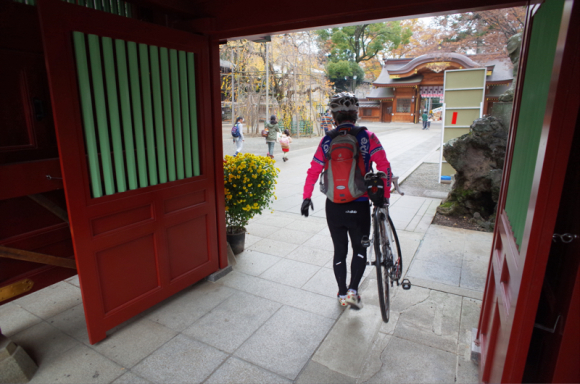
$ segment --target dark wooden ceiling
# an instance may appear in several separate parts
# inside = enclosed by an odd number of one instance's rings
[[[519,5],[526,5],[526,1],[486,0],[373,0],[362,1],[342,0],[313,0],[275,1],[269,2],[254,0],[237,1],[227,0],[134,0],[135,3],[160,9],[164,9],[175,15],[192,29],[200,33],[210,34],[219,40],[244,37],[257,37],[267,34],[274,34],[298,30],[310,29],[332,25],[354,24],[369,21],[400,19],[463,12],[467,10],[501,8]]]

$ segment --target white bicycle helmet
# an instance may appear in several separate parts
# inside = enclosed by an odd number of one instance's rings
[[[353,94],[348,92],[341,92],[331,97],[329,104],[330,109],[332,112],[347,111],[345,112],[352,111],[358,111],[359,106],[359,102],[357,97]]]

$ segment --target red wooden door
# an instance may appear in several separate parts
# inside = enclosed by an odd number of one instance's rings
[[[106,337],[106,331],[208,275],[218,269],[217,234],[212,136],[209,97],[201,97],[209,92],[209,42],[202,37],[55,0],[41,0],[38,4],[63,178],[90,342],[95,343]]]
[[[390,123],[392,120],[392,108],[393,104],[392,101],[390,102],[382,102],[382,122],[386,122]]]
[[[577,363],[580,359],[580,331],[578,325],[580,321],[580,250],[580,238],[574,240],[572,235],[580,236],[580,201],[577,196],[580,189],[580,121],[580,114],[577,119],[573,142],[566,170],[566,177],[562,193],[558,215],[554,232],[565,237],[556,236],[551,247],[533,331],[529,354],[523,381],[533,383],[544,383],[555,382],[576,383],[580,382],[580,367]]]
[[[578,69],[579,62],[577,44],[580,36],[577,1],[554,1],[530,7],[522,51],[518,89],[516,95],[506,166],[504,172],[490,264],[478,330],[478,341],[481,346],[480,378],[482,382],[521,382],[529,351],[531,338],[554,231],[579,104],[579,95],[568,92],[569,84],[579,82]]]

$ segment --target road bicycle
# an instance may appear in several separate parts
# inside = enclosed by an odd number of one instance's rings
[[[384,191],[380,188],[384,188],[382,179],[387,179],[386,173],[379,171],[375,173],[372,170],[364,176],[369,197],[373,204],[371,217],[372,223],[372,231],[370,240],[366,235],[362,240],[363,246],[368,247],[373,246],[370,251],[367,264],[375,266],[377,275],[378,295],[382,318],[385,323],[389,321],[390,309],[390,301],[389,286],[392,287],[395,282],[399,287],[399,281],[402,275],[403,263],[399,240],[391,218],[389,215],[389,204],[384,198]],[[393,177],[393,183],[397,192],[401,195],[405,195],[400,189],[398,183],[398,177]],[[401,283],[402,288],[406,290],[411,289],[411,284],[408,279],[404,279]],[[374,249],[375,258],[372,261],[372,255]]]

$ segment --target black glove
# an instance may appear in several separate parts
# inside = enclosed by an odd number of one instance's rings
[[[304,199],[301,208],[301,214],[306,217],[308,217],[309,213],[309,208],[311,207],[313,211],[314,209],[313,204],[311,200],[312,199]]]

